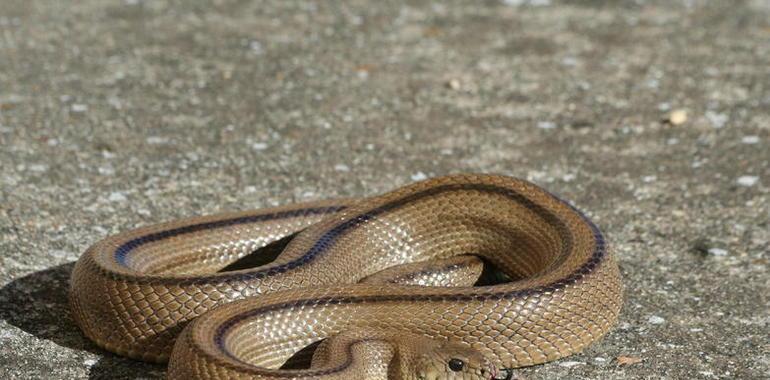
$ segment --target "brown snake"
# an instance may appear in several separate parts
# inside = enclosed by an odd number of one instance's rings
[[[275,208],[186,219],[146,227],[111,236],[93,245],[78,261],[71,277],[70,302],[75,320],[88,337],[107,350],[141,360],[163,362],[170,359],[169,378],[344,379],[488,379],[501,377],[505,369],[541,363],[575,353],[605,334],[616,321],[623,300],[618,267],[597,227],[572,206],[531,183],[510,177],[468,174],[436,178],[409,185],[379,196],[357,200],[315,202]],[[227,266],[272,242],[296,234],[274,261],[257,267],[233,270]],[[512,280],[474,286],[483,265],[480,258],[497,268]],[[300,361],[307,348],[318,341],[309,369],[280,368],[288,361]]]

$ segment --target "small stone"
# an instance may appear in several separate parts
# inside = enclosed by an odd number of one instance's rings
[[[728,251],[720,248],[709,248],[707,252],[712,255],[717,256],[726,256],[728,253]]]
[[[109,195],[108,200],[111,202],[122,202],[127,200],[126,196],[123,193],[119,192],[113,192]]]
[[[374,66],[369,64],[364,64],[357,66],[355,69],[356,75],[361,79],[367,79],[374,68]]]
[[[48,168],[46,165],[42,164],[33,164],[29,166],[29,169],[34,172],[44,172],[48,170]]]
[[[110,176],[115,174],[115,169],[110,165],[105,165],[97,168],[98,173],[102,175]]]
[[[348,172],[350,171],[350,167],[344,164],[338,164],[334,166],[334,170],[338,171],[339,172]]]
[[[146,138],[146,142],[149,144],[153,145],[157,145],[164,144],[168,142],[168,139],[162,137],[156,136],[150,136]]]
[[[88,110],[88,106],[84,104],[72,104],[71,107],[72,112],[78,113],[82,113],[87,111]]]
[[[520,6],[526,3],[526,0],[503,0],[503,2],[505,5],[512,6]]]
[[[759,143],[760,140],[758,136],[754,135],[750,135],[748,136],[743,136],[741,140],[743,144],[755,144]]]
[[[665,319],[659,316],[655,315],[648,317],[648,323],[652,324],[657,325],[665,323]]]
[[[713,127],[718,129],[724,127],[729,119],[728,115],[723,113],[719,113],[711,111],[706,111],[705,116],[709,121]]]
[[[556,128],[556,124],[552,122],[548,121],[541,121],[537,123],[537,127],[541,129],[554,129]]]
[[[742,176],[737,179],[736,181],[738,185],[746,187],[750,187],[755,185],[759,180],[759,176],[755,176],[745,175],[747,176]]]
[[[257,142],[252,144],[252,149],[256,151],[260,151],[264,150],[268,148],[268,146],[266,143],[262,142]]]
[[[263,45],[258,41],[251,41],[250,40],[249,47],[255,54],[259,55],[263,53],[264,52]]]
[[[459,90],[461,87],[461,82],[457,79],[452,79],[447,82],[447,87],[453,90]]]
[[[687,110],[683,109],[677,109],[672,111],[671,111],[667,119],[668,122],[673,125],[676,126],[684,124],[688,120],[688,115]]]
[[[427,179],[427,175],[420,171],[411,175],[411,180],[414,181],[419,181]]]
[[[68,252],[69,251],[64,250],[54,249],[49,252],[51,256],[58,258],[69,258],[76,257],[76,254]]]
[[[534,7],[543,6],[547,6],[551,4],[551,0],[503,0],[503,4],[510,6],[519,6],[528,5]]]
[[[586,363],[575,361],[565,361],[559,363],[559,366],[569,368],[574,367],[580,365],[585,365]]]
[[[562,65],[569,67],[573,67],[578,65],[579,62],[577,58],[570,56],[568,57],[566,57],[561,60]]]
[[[598,357],[594,358],[594,361],[598,363],[603,363],[607,361],[607,359],[602,357]]]
[[[15,335],[8,330],[0,330],[0,340],[4,340],[13,338],[14,336]],[[1,298],[0,298],[1,301],[3,299]]]
[[[83,364],[88,367],[91,367],[97,364],[97,360],[95,359],[88,359],[84,360]]]

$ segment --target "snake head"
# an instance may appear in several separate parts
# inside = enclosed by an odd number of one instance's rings
[[[403,380],[471,380],[482,379],[486,380],[497,379],[498,373],[494,365],[479,351],[470,347],[457,343],[448,341],[442,342],[433,341],[429,343],[420,343],[415,351],[410,353],[411,358],[401,358]]]

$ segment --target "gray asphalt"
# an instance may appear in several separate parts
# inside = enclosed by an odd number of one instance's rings
[[[458,172],[490,172],[528,178],[587,210],[609,238],[622,266],[627,298],[618,326],[604,339],[578,355],[518,372],[526,379],[761,379],[770,377],[769,301],[770,179],[770,4],[766,1],[599,1],[511,0],[500,2],[298,2],[93,0],[73,1],[0,0],[0,379],[161,378],[165,369],[109,355],[85,339],[71,322],[64,299],[71,265],[90,244],[110,233],[179,217],[328,197],[372,195],[426,177]]]

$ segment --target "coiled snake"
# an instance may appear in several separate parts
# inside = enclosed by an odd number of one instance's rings
[[[87,337],[111,352],[142,360],[169,363],[169,378],[344,379],[489,379],[502,377],[506,369],[540,363],[575,353],[605,334],[616,320],[623,300],[618,268],[599,230],[582,213],[539,187],[523,180],[500,176],[467,174],[441,177],[415,183],[375,197],[356,200],[314,202],[283,207],[186,219],[137,229],[106,238],[89,248],[76,264],[71,280],[70,301],[74,318]],[[229,265],[276,240],[295,235],[275,260],[261,266],[233,270]],[[484,262],[493,264],[512,281],[473,285],[479,278]],[[310,367],[292,369],[286,362],[298,362],[312,355]]]

